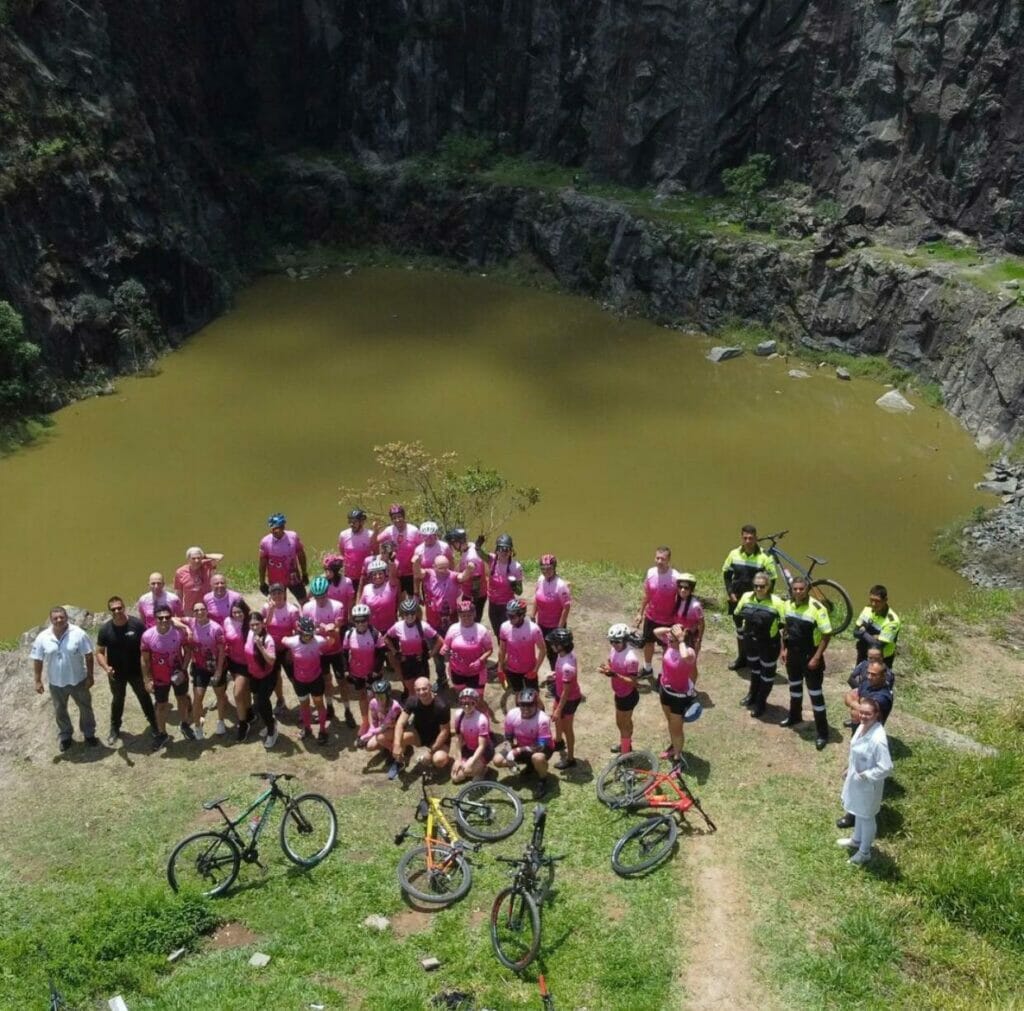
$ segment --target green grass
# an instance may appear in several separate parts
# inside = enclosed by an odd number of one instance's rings
[[[956,569],[963,565],[966,557],[963,539],[965,529],[969,526],[985,519],[988,510],[979,505],[970,515],[954,520],[937,531],[933,543],[933,550],[938,561],[945,566]]]
[[[5,456],[25,446],[30,445],[44,438],[48,430],[53,427],[53,419],[47,415],[39,415],[0,424],[0,457]]]

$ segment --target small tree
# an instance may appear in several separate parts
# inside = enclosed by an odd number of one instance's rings
[[[471,537],[481,534],[490,534],[517,512],[524,512],[540,500],[540,491],[535,487],[514,486],[495,469],[485,467],[478,462],[459,470],[457,453],[450,451],[435,457],[417,440],[411,443],[393,442],[373,447],[379,473],[361,487],[340,487],[343,509],[358,504],[381,517],[386,516],[389,502],[402,501],[411,516],[435,520],[444,528],[460,525],[467,527]]]
[[[113,293],[113,303],[118,325],[115,332],[127,348],[133,363],[138,366],[151,347],[154,341],[161,333],[159,322],[153,311],[148,293],[144,285],[134,278],[129,278],[116,287]]]
[[[721,180],[726,192],[737,199],[745,215],[752,216],[760,210],[761,205],[760,194],[766,185],[775,161],[767,154],[756,154],[749,157],[741,166],[721,171]]]
[[[23,339],[24,327],[21,317],[7,301],[0,301],[0,422],[10,422],[25,416],[37,406],[36,385],[38,361],[40,356],[40,346]]]

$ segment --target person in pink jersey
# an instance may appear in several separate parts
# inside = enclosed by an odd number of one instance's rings
[[[665,545],[656,549],[654,559],[655,564],[647,570],[643,584],[643,596],[634,627],[642,627],[643,647],[643,664],[641,676],[653,679],[653,657],[655,646],[654,628],[671,624],[676,603],[678,574],[671,565],[671,549]]]
[[[330,584],[327,576],[317,576],[310,581],[309,588],[312,598],[302,605],[301,615],[314,619],[315,635],[329,637],[332,630],[337,630],[338,634],[332,646],[322,652],[320,661],[327,707],[327,719],[334,720],[335,714],[332,698],[335,694],[332,682],[332,674],[337,686],[337,693],[344,705],[344,719],[347,726],[353,730],[357,725],[350,708],[348,687],[345,678],[344,655],[339,637],[346,624],[347,611],[344,605],[330,597]]]
[[[301,616],[301,612],[298,606],[288,601],[285,586],[279,583],[269,585],[269,600],[261,610],[268,632],[274,641],[275,649],[275,659],[272,673],[274,680],[274,693],[276,697],[275,715],[281,717],[286,711],[282,671],[292,678],[291,660],[287,650],[283,645],[283,638],[296,634],[298,621]]]
[[[399,606],[399,618],[386,633],[385,642],[392,670],[401,677],[404,688],[403,699],[411,696],[415,679],[429,675],[429,658],[436,656],[441,644],[441,639],[436,630],[428,623],[423,621],[419,602],[414,598],[405,598]]]
[[[205,694],[210,685],[214,689],[218,718],[215,732],[222,736],[226,731],[227,701],[225,676],[226,642],[222,626],[210,618],[204,601],[196,601],[192,608],[192,616],[183,623],[188,635],[191,658],[189,669],[193,686],[192,719],[196,739],[204,740],[203,720],[205,709]]]
[[[475,620],[475,607],[472,601],[461,597],[457,605],[458,623],[449,626],[440,653],[449,660],[452,686],[460,690],[466,687],[481,688],[482,683],[486,684],[487,669],[486,662],[493,651],[493,641],[490,634],[484,626]],[[488,715],[492,715],[482,694],[479,705]]]
[[[400,592],[400,581],[398,573],[398,565],[394,542],[383,538],[376,544],[376,552],[367,557],[364,561],[361,575],[356,592],[356,599],[361,601],[363,589],[371,582],[370,573],[370,566],[380,562],[385,566],[387,574],[387,582],[394,584]]]
[[[610,679],[614,700],[616,724],[620,735],[620,743],[611,748],[613,753],[629,753],[632,749],[633,722],[632,713],[639,701],[638,680],[640,662],[631,642],[631,629],[623,623],[616,623],[609,628],[608,637],[610,648],[608,660],[598,668],[599,672]]]
[[[176,594],[165,590],[165,583],[163,575],[159,572],[152,572],[148,579],[150,590],[139,598],[137,604],[138,613],[148,628],[155,627],[155,610],[158,605],[167,605],[174,617],[184,617],[184,612],[180,597]]]
[[[434,569],[425,570],[423,580],[423,598],[425,603],[427,620],[442,638],[455,620],[460,587],[450,569],[450,562],[446,556],[439,556],[435,561]],[[439,687],[444,687],[447,682],[446,663],[444,658],[439,652],[435,657],[435,667]]]
[[[327,634],[317,634],[318,623],[313,617],[304,615],[297,623],[297,635],[284,637],[283,644],[292,656],[292,671],[291,680],[299,702],[300,728],[299,739],[304,740],[312,735],[310,698],[316,707],[319,726],[317,741],[322,746],[327,744],[329,739],[327,730],[328,712],[325,702],[325,680],[322,670],[322,659],[341,647],[337,626],[332,622],[322,623],[318,626]]]
[[[457,755],[453,765],[451,777],[453,783],[460,783],[469,779],[478,780],[483,778],[495,753],[490,731],[490,720],[479,708],[480,693],[475,689],[467,687],[461,690],[458,697],[460,708],[453,713],[452,734],[456,741]]]
[[[671,743],[659,757],[680,761],[686,767],[683,757],[684,735],[684,719],[695,719],[700,710],[696,706],[697,654],[691,645],[693,638],[691,631],[677,623],[669,627],[661,626],[655,629],[655,636],[664,648],[659,687],[661,706],[667,722]]]
[[[338,551],[344,559],[344,574],[351,581],[354,588],[358,586],[362,574],[364,560],[373,553],[378,524],[376,522],[371,528],[366,526],[366,512],[359,507],[351,509],[348,514],[349,526],[341,531],[338,538]]]
[[[486,564],[476,544],[469,542],[466,530],[461,527],[456,527],[448,531],[447,540],[457,554],[454,566],[456,577],[460,584],[462,596],[474,601],[476,620],[481,622],[487,599],[487,571]]]
[[[705,630],[705,617],[702,605],[695,595],[696,577],[688,572],[682,572],[677,579],[677,595],[672,624],[678,624],[691,633],[691,645],[695,652],[699,655]]]
[[[495,634],[499,634],[501,626],[507,618],[506,609],[509,602],[522,593],[524,573],[521,565],[515,558],[513,541],[510,535],[502,534],[496,539],[494,552],[487,555],[487,590],[489,622]]]
[[[546,646],[544,634],[538,624],[526,617],[527,605],[525,600],[513,599],[506,606],[508,618],[500,627],[499,634],[498,676],[502,683],[507,683],[516,694],[526,687],[537,689],[538,685],[538,672],[546,654]]]
[[[201,547],[196,546],[186,549],[186,564],[176,570],[173,583],[175,592],[180,596],[185,614],[191,614],[193,605],[201,600],[212,588],[212,576],[223,555],[219,553],[206,553]]]
[[[370,582],[363,586],[359,602],[369,607],[371,614],[371,625],[382,635],[386,633],[396,621],[399,595],[399,588],[394,576],[389,574],[388,567],[383,561],[376,560],[369,563],[368,570]]]
[[[249,684],[254,699],[256,711],[265,724],[261,732],[265,749],[270,750],[277,741],[277,726],[271,701],[276,679],[274,675],[276,652],[276,645],[266,626],[265,619],[259,611],[252,611],[249,617],[250,627],[244,646]],[[244,715],[239,711],[238,741],[244,741],[248,733],[252,713],[247,711]]]
[[[537,691],[527,687],[516,695],[517,706],[508,712],[503,723],[505,740],[495,754],[494,765],[503,768],[513,768],[523,766],[534,771],[539,779],[534,791],[534,800],[540,800],[547,791],[548,762],[553,751],[550,718],[539,708]]]
[[[225,621],[230,614],[232,606],[238,601],[242,599],[242,595],[237,591],[229,589],[226,576],[220,573],[214,573],[210,579],[211,589],[203,597],[210,618],[215,621],[223,627]]]
[[[324,555],[323,561],[324,575],[328,582],[327,596],[342,605],[346,621],[355,602],[356,592],[356,585],[344,572],[344,560],[341,555],[333,554]]]
[[[243,739],[241,732],[243,714],[248,712],[251,706],[251,692],[245,646],[249,631],[250,621],[250,608],[244,599],[240,598],[232,604],[229,615],[222,624],[225,637],[226,660],[225,665],[227,672],[232,676],[234,698],[238,722],[239,740]]]
[[[264,594],[268,593],[270,584],[281,584],[290,590],[300,604],[307,599],[305,586],[308,581],[307,560],[304,545],[296,531],[286,529],[286,517],[281,513],[275,513],[268,518],[269,533],[260,540],[258,559],[260,590]]]
[[[170,694],[173,689],[177,703],[182,732],[185,737],[191,740],[195,738],[190,722],[191,716],[186,669],[189,654],[188,633],[173,625],[171,608],[164,602],[155,606],[154,627],[146,629],[141,638],[141,663],[146,688],[154,694],[157,731],[153,744],[154,751],[164,746],[170,739],[166,726]]]
[[[425,570],[432,569],[437,558],[443,555],[451,562],[454,558],[454,554],[450,545],[438,536],[439,528],[436,522],[428,520],[421,524],[420,529],[421,540],[413,553],[414,595],[423,600],[423,577]]]
[[[551,554],[545,554],[540,557],[540,572],[530,617],[540,626],[545,639],[556,627],[566,627],[571,604],[571,589],[569,584],[557,574],[557,558]],[[552,649],[548,648],[547,655],[549,665],[553,672],[556,657]]]
[[[414,584],[413,557],[416,548],[420,542],[420,533],[416,526],[407,522],[404,505],[395,503],[390,506],[389,515],[392,523],[378,533],[377,540],[390,540],[395,544],[399,578],[402,592],[407,595],[413,595],[415,588]]]
[[[558,628],[549,633],[549,643],[557,653],[554,674],[554,690],[555,704],[552,714],[556,738],[555,749],[564,753],[554,767],[562,771],[577,764],[574,755],[574,716],[583,699],[578,676],[578,664],[574,654],[574,640],[572,632],[566,628]]]
[[[359,734],[364,734],[368,726],[368,702],[367,689],[369,682],[379,675],[385,661],[385,649],[383,636],[371,624],[371,611],[367,604],[356,604],[351,613],[352,625],[342,634],[342,646],[346,656],[347,681],[355,693],[360,708],[361,718]]]
[[[370,751],[390,752],[393,746],[395,728],[402,711],[402,705],[393,696],[390,682],[385,677],[379,677],[371,683],[371,697],[369,703],[369,727],[357,740],[357,747],[363,747]],[[392,759],[390,765],[394,765],[397,773],[397,766]]]

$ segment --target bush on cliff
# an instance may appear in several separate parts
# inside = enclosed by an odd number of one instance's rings
[[[0,300],[0,427],[5,427],[23,418],[38,407],[35,382],[40,354],[40,347],[24,338],[24,326],[20,316],[9,303]]]

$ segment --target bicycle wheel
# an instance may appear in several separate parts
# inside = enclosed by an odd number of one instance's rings
[[[317,794],[304,794],[292,800],[286,807],[280,826],[280,842],[285,855],[296,864],[305,867],[313,867],[323,860],[332,850],[337,838],[337,819],[334,809],[327,799]]]
[[[657,768],[657,761],[654,755],[645,751],[634,751],[616,757],[601,773],[596,783],[597,797],[608,806],[619,806],[640,798],[652,772]]]
[[[469,783],[456,796],[454,802],[455,815],[459,828],[471,839],[483,841],[496,841],[512,835],[523,822],[523,806],[519,797],[509,788],[503,784],[486,781]]]
[[[190,836],[176,846],[169,859],[167,867],[167,875],[170,886],[176,892],[183,888],[195,887],[207,897],[220,896],[233,884],[239,872],[240,854],[236,844],[227,836],[216,832],[208,831]]]
[[[645,819],[618,840],[613,849],[611,860],[613,870],[621,876],[627,877],[639,874],[655,866],[670,854],[677,839],[678,827],[674,818],[666,813]]]
[[[462,898],[469,890],[472,880],[472,870],[462,853],[447,845],[433,843],[429,852],[425,845],[418,846],[406,852],[400,860],[397,871],[399,885],[406,894],[422,902],[437,905],[450,904]]]
[[[832,580],[822,579],[811,583],[809,589],[809,595],[823,604],[828,612],[833,636],[841,634],[849,625],[852,619],[853,611],[851,601],[844,588]]]
[[[536,957],[539,949],[541,926],[539,911],[532,895],[521,889],[511,885],[499,893],[491,909],[490,928],[492,945],[499,961],[506,967],[516,972],[523,971]]]

